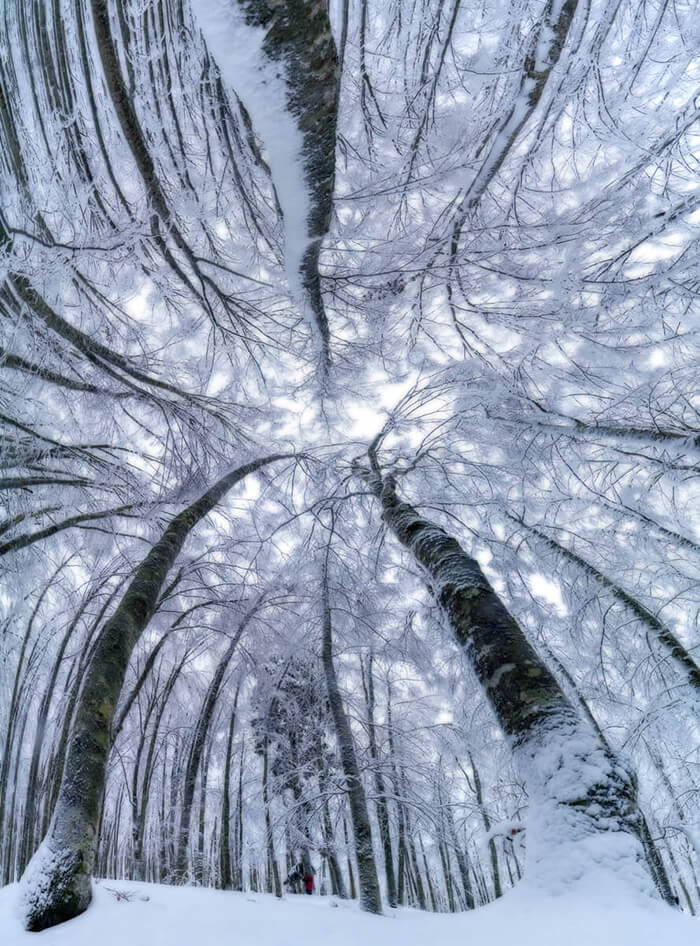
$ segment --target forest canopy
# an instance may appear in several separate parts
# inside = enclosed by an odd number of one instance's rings
[[[454,911],[489,903],[526,874],[547,890],[575,883],[594,866],[694,914],[700,907],[700,766],[698,617],[700,405],[698,394],[700,10],[694,0],[288,0],[6,0],[0,7],[0,437],[0,884],[23,878],[28,929],[43,929],[86,909],[92,874],[275,892],[312,874],[320,888],[379,913],[384,903]]]

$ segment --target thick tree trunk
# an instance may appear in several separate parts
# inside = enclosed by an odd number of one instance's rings
[[[289,0],[283,3],[266,0],[228,0],[232,13],[237,6],[244,14],[246,24],[265,29],[261,60],[274,64],[277,77],[283,85],[284,105],[293,118],[301,137],[300,165],[308,204],[304,233],[295,236],[304,240],[304,247],[299,259],[297,276],[304,291],[306,304],[319,332],[323,371],[330,365],[330,332],[321,292],[319,258],[321,243],[330,226],[335,170],[336,128],[340,79],[337,54],[329,17],[327,0]],[[224,76],[231,79],[226,60],[231,58],[231,31],[237,28],[225,4],[216,5],[209,0],[196,0],[192,5],[210,49]],[[255,130],[261,135],[269,151],[273,151],[275,143],[269,139],[273,131],[258,118],[255,95],[244,103],[249,109]],[[283,189],[279,169],[271,163],[272,176],[281,198]],[[287,245],[285,252],[288,260],[298,254],[298,247]],[[283,210],[290,218],[295,211],[287,202]]]
[[[332,624],[326,563],[323,568],[322,581],[323,625],[322,656],[330,706],[346,784],[355,840],[355,846],[358,869],[361,908],[367,912],[378,913],[382,911],[380,891],[377,876],[369,814],[350,725],[345,712],[332,658]]]
[[[640,841],[641,827],[634,776],[602,741],[588,722],[580,716],[492,588],[478,565],[445,530],[421,516],[415,508],[397,497],[394,477],[383,477],[377,462],[375,441],[369,452],[372,470],[364,476],[382,507],[385,522],[425,571],[429,586],[484,690],[499,723],[510,742],[530,797],[528,848],[530,878],[547,890],[557,890],[575,882],[590,870],[608,870],[622,880],[650,893],[653,889],[644,861]]]
[[[48,833],[26,870],[22,881],[26,929],[38,931],[77,916],[87,908],[92,896],[90,882],[110,741],[111,724],[132,651],[153,613],[160,590],[188,535],[199,521],[208,514],[231,488],[249,474],[283,456],[274,455],[251,462],[226,475],[201,497],[173,519],[141,564],[114,614],[101,633],[90,665],[85,676],[67,753],[59,795]]]
[[[71,727],[80,693],[80,686],[94,653],[99,634],[99,629],[103,619],[124,583],[122,580],[109,596],[95,618],[86,636],[80,656],[76,657],[65,685],[67,697],[60,737],[49,767],[50,774],[47,780],[47,791],[45,797],[41,834],[46,835],[56,805],[63,774]]]

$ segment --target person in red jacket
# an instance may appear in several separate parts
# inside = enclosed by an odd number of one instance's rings
[[[304,888],[307,895],[312,895],[314,883],[312,874],[308,872],[303,878]]]

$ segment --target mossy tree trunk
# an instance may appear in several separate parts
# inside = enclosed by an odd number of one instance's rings
[[[162,586],[187,537],[200,520],[210,512],[231,488],[249,474],[278,459],[288,456],[278,454],[255,460],[227,474],[197,500],[172,519],[162,535],[142,561],[117,608],[100,633],[91,662],[85,675],[68,745],[58,798],[48,832],[22,877],[26,929],[38,931],[75,917],[86,909],[91,899],[91,878],[109,749],[112,721],[132,651],[154,612]]]
[[[377,439],[369,449],[371,468],[363,476],[381,505],[385,523],[424,570],[431,593],[442,608],[447,623],[467,657],[501,727],[512,746],[531,801],[528,829],[530,877],[547,889],[560,888],[595,867],[614,871],[619,878],[648,891],[653,889],[640,842],[643,822],[637,805],[635,777],[577,711],[486,579],[477,561],[467,554],[453,537],[398,497],[394,476],[383,475],[377,459]]]

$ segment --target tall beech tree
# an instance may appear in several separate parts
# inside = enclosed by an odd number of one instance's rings
[[[635,777],[574,706],[493,589],[479,565],[444,529],[419,514],[415,507],[399,498],[394,474],[383,475],[378,457],[381,434],[369,447],[370,469],[362,474],[375,497],[380,501],[384,521],[421,567],[455,637],[465,653],[514,752],[532,802],[528,827],[533,854],[531,873],[546,885],[559,882],[557,875],[562,868],[561,853],[573,866],[572,882],[609,857],[614,870],[618,859],[630,861],[626,869],[633,878],[643,858],[644,819],[637,806]],[[620,837],[608,854],[614,834]]]
[[[164,582],[190,532],[223,498],[229,490],[249,475],[269,464],[290,456],[277,454],[255,460],[227,474],[173,519],[142,561],[118,606],[101,631],[83,682],[64,764],[60,790],[49,829],[27,870],[24,880],[24,895],[27,906],[27,928],[37,931],[74,917],[86,909],[91,899],[91,878],[96,846],[96,831],[100,816],[112,721],[131,653],[153,614]]]

